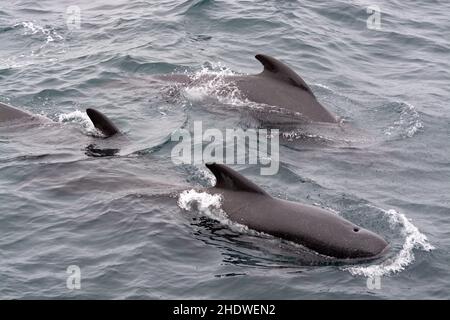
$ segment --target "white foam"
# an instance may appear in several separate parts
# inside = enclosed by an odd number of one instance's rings
[[[199,192],[193,189],[189,190],[186,190],[181,193],[179,197],[178,202],[179,207],[185,210],[190,211],[194,209],[194,208],[199,211],[204,212],[209,211],[213,209],[220,209],[222,201],[221,195],[217,194],[210,194],[206,192]]]
[[[323,135],[310,133],[298,129],[294,129],[294,130],[282,132],[281,134],[283,138],[289,141],[293,141],[301,139],[309,138],[310,139],[315,139],[320,140],[326,142],[333,142],[334,140],[330,138]],[[349,140],[342,140],[346,142]]]
[[[30,21],[25,21],[15,25],[16,26],[21,25],[25,30],[25,34],[39,34],[37,33],[44,35],[46,38],[46,43],[54,42],[56,38],[58,40],[63,40],[63,37],[56,32],[56,31],[51,28],[46,28],[36,24]]]
[[[189,190],[185,190],[180,194],[177,202],[179,207],[184,210],[197,212],[210,218],[224,225],[237,232],[251,234],[255,232],[247,227],[247,226],[231,221],[225,211],[221,208],[223,200],[221,194],[210,194],[206,192],[200,192],[193,189]]]
[[[96,130],[96,128],[95,127],[86,113],[79,110],[75,110],[75,111],[67,113],[60,114],[58,117],[58,122],[61,123],[77,123],[79,124],[85,129],[88,134],[99,135],[101,134]]]
[[[194,74],[193,79],[195,80],[200,78],[205,75],[229,76],[235,75],[234,71],[218,62],[219,63],[207,63],[206,65],[202,66],[202,68]]]
[[[408,138],[412,137],[423,128],[423,124],[420,120],[420,115],[416,109],[413,105],[406,102],[401,102],[399,107],[401,107],[399,119],[395,121],[393,125],[388,127],[384,132],[385,134],[390,136],[396,133],[400,135]]]
[[[230,69],[225,67],[220,64],[215,64],[210,67],[205,66],[200,70],[190,76],[192,80],[195,84],[187,87],[182,91],[184,96],[189,100],[194,101],[201,101],[211,97],[214,97],[222,103],[234,105],[238,105],[244,103],[240,92],[236,85],[231,82],[225,80],[225,77],[235,75],[235,73]],[[196,81],[208,76],[208,81]]]
[[[51,43],[64,42],[64,38],[51,27],[44,27],[30,21],[24,21],[14,25],[14,27],[22,27],[24,30],[23,36],[33,35],[37,35],[36,38],[42,38],[42,42],[39,47],[31,46],[29,53],[23,53],[19,55],[4,58],[0,58],[0,69],[21,68],[31,65],[42,63],[53,63],[58,60],[55,58],[47,58],[46,53],[42,50],[47,47]],[[63,48],[57,53],[64,53],[67,51]]]
[[[207,181],[209,185],[214,186],[216,183],[216,179],[214,175],[212,174],[210,170],[201,169],[200,168],[199,173],[200,178]]]
[[[390,259],[379,265],[359,266],[350,267],[343,269],[348,271],[353,275],[357,275],[369,277],[384,276],[403,271],[403,270],[415,260],[414,249],[420,249],[424,251],[429,251],[435,249],[428,241],[427,237],[419,231],[405,215],[394,210],[391,209],[386,211],[382,210],[389,220],[391,229],[398,227],[401,227],[401,233],[405,238],[401,251],[392,259]]]

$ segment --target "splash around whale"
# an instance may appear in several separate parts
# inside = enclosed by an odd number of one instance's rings
[[[356,261],[371,260],[383,256],[389,249],[389,244],[379,235],[371,231],[358,226],[334,213],[318,207],[280,199],[273,197],[261,188],[237,172],[222,164],[210,163],[206,165],[216,178],[216,185],[203,191],[209,194],[220,197],[220,207],[225,213],[229,220],[254,230],[299,244],[322,255],[340,260],[347,260]],[[189,207],[178,202],[181,209],[188,209]]]
[[[329,111],[319,102],[311,89],[301,77],[297,73],[284,63],[270,56],[262,54],[258,54],[254,57],[265,67],[261,73],[252,75],[229,75],[223,76],[221,83],[222,88],[217,88],[218,94],[226,94],[230,90],[236,88],[238,89],[242,98],[257,103],[272,106],[279,107],[288,112],[296,115],[305,122],[314,122],[335,123],[339,123],[339,118]],[[208,74],[193,78],[186,74],[169,74],[156,76],[158,79],[180,83],[188,87],[194,87],[211,80],[214,76]],[[271,119],[266,119],[269,123]]]

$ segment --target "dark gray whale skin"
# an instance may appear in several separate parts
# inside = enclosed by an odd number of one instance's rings
[[[222,208],[231,220],[247,226],[252,229],[291,241],[302,245],[323,255],[340,259],[369,259],[376,258],[388,251],[389,245],[382,237],[370,231],[356,225],[338,215],[317,207],[275,198],[271,196],[262,189],[238,173],[224,165],[216,164],[207,164],[207,166],[215,176],[217,181],[215,187],[207,190],[210,194],[219,194],[223,197]]]
[[[254,57],[263,64],[264,68],[263,72],[255,75],[246,75],[224,76],[225,84],[231,84],[230,89],[234,86],[238,88],[244,98],[254,102],[283,108],[290,112],[300,114],[306,121],[334,123],[338,122],[338,118],[319,103],[311,89],[302,78],[284,63],[267,55],[259,54]],[[196,79],[192,79],[186,74],[157,75],[159,79],[181,83],[188,86],[194,86],[206,81],[211,80],[214,76],[208,75]],[[225,92],[228,88],[217,88],[219,92]]]
[[[105,115],[99,111],[91,108],[89,108],[85,110],[87,114],[93,123],[95,127],[107,137],[110,137],[119,133],[120,133],[120,131],[114,123]]]

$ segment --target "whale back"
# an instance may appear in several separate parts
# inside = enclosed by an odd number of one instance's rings
[[[3,103],[0,103],[0,122],[3,122],[17,120],[23,118],[34,118],[32,117],[34,116],[29,113],[15,108],[10,106]]]

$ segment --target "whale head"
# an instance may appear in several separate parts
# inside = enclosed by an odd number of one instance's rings
[[[389,245],[387,241],[379,235],[369,230],[355,226],[352,230],[354,236],[350,239],[351,243],[347,248],[347,250],[350,254],[350,258],[374,258],[378,257],[388,251]]]
[[[389,246],[387,241],[382,237],[374,232],[359,226],[343,218],[337,214],[316,206],[306,205],[300,203],[277,199],[275,207],[280,217],[289,223],[277,226],[277,230],[283,230],[279,235],[290,239],[302,244],[311,249],[322,254],[340,259],[369,259],[376,258],[387,252]]]
[[[355,225],[345,220],[346,222],[350,224],[344,231],[337,236],[330,250],[331,255],[343,259],[373,259],[381,256],[388,251],[389,245],[385,239],[379,235],[367,229]]]

